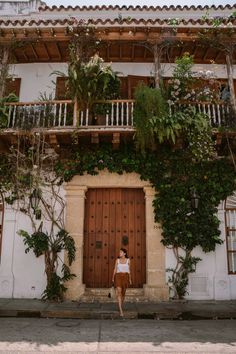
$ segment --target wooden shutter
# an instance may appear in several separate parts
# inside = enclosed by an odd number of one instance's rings
[[[66,86],[66,83],[67,77],[57,77],[56,82],[56,86],[55,99],[59,100],[68,99],[68,94]]]
[[[7,96],[11,93],[13,93],[17,96],[19,97],[20,96],[20,92],[21,78],[15,78],[13,79],[7,79],[5,91],[5,94],[3,95]]]
[[[145,85],[149,85],[150,81],[150,77],[144,76],[128,76],[128,97],[129,99],[133,99],[134,97],[135,88],[140,84],[143,83]]]
[[[126,77],[119,77],[121,85],[120,83],[120,98],[123,99],[128,99],[128,78]]]

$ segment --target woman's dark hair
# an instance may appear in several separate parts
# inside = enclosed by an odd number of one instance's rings
[[[124,252],[126,258],[130,258],[128,256],[127,250],[124,248],[120,248],[120,250]]]

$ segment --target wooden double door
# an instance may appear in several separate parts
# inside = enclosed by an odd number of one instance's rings
[[[146,281],[146,247],[145,224],[145,204],[144,193],[142,189],[114,188],[99,188],[97,189],[89,189],[86,194],[85,211],[83,271],[83,281],[87,288],[106,288],[110,287],[116,258],[118,257],[120,248],[123,247],[127,249],[129,257],[131,261],[132,278],[133,282],[132,287],[141,288]]]

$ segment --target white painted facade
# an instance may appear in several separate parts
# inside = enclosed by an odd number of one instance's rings
[[[26,102],[38,100],[40,93],[46,92],[47,96],[51,94],[54,96],[55,92],[55,88],[56,76],[51,74],[55,71],[60,71],[66,74],[67,70],[67,63],[31,63],[29,64],[16,64],[11,66],[10,74],[15,78],[21,78],[20,97],[19,96],[21,102]],[[153,72],[153,65],[150,63],[120,63],[112,62],[112,68],[117,71],[119,76],[137,75],[138,76],[151,76]],[[227,78],[226,65],[208,64],[199,64],[193,66],[193,71],[205,71],[209,70],[213,72],[216,78],[223,79]],[[163,77],[171,77],[175,64],[163,63],[162,66]],[[236,70],[234,70],[234,77],[236,80]]]
[[[46,284],[46,277],[44,271],[44,262],[43,257],[36,258],[32,252],[25,254],[25,249],[22,238],[16,232],[21,229],[30,230],[30,222],[22,213],[13,211],[9,206],[5,205],[2,245],[2,251],[0,263],[0,298],[40,298]],[[216,247],[216,251],[206,254],[199,249],[195,250],[194,255],[201,257],[202,261],[198,263],[196,272],[190,276],[189,293],[186,299],[208,299],[223,300],[236,299],[236,275],[228,275],[227,258],[224,210],[222,204],[219,208],[218,215],[220,222],[221,237],[224,243]],[[55,86],[51,81],[56,81],[56,77],[51,75],[53,71],[67,72],[67,63],[32,63],[30,64],[16,64],[11,67],[12,78],[21,78],[20,101],[24,102],[35,101],[39,99],[40,93],[52,94],[54,96]],[[119,15],[123,17],[148,18],[199,18],[199,12],[183,10],[171,11],[166,10],[151,12],[147,10],[140,13],[131,9],[113,11],[105,9],[99,12],[99,18],[115,18]],[[18,18],[22,16],[27,19],[38,18],[42,15],[37,12],[41,2],[36,0],[26,1],[13,1],[0,0],[0,16],[6,18]],[[115,63],[111,64],[115,71],[119,72],[119,76],[135,75],[140,76],[151,76],[153,71],[153,65],[145,63]],[[57,17],[74,16],[85,19],[88,15],[91,19],[91,11],[58,11],[52,12],[48,11],[43,12],[43,19]],[[203,65],[194,65],[194,71],[205,70],[212,70],[217,78],[226,79],[227,75],[225,65]],[[175,259],[171,250],[166,249],[166,269],[175,266]],[[162,64],[163,76],[170,78],[175,64]],[[225,9],[220,15],[229,16],[232,10]],[[211,10],[209,16],[215,16],[219,14],[219,10]],[[98,14],[95,10],[92,17],[96,18]],[[169,279],[167,273],[165,281]],[[234,70],[234,77],[236,80],[236,74]]]
[[[20,212],[15,212],[11,207],[6,205],[5,209],[3,230],[2,253],[0,267],[0,298],[40,298],[46,284],[46,277],[44,271],[44,260],[42,256],[37,259],[31,251],[25,255],[25,247],[22,239],[17,233],[18,230],[23,229],[30,232],[31,228],[29,219]],[[195,272],[190,277],[187,299],[192,300],[225,300],[236,299],[236,275],[228,275],[227,254],[225,236],[225,219],[223,206],[223,202],[218,211],[218,215],[220,222],[221,237],[224,243],[217,246],[215,252],[204,253],[197,247],[192,254],[203,259],[198,264]],[[165,249],[166,269],[175,266],[175,259],[171,250]],[[168,273],[166,273],[166,282],[168,282]]]

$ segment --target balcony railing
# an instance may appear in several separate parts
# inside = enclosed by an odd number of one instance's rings
[[[44,128],[63,128],[76,127],[86,129],[101,128],[112,129],[133,129],[133,120],[134,100],[114,100],[103,102],[97,102],[92,112],[88,110],[78,110],[72,100],[64,100],[58,101],[53,101],[27,102],[8,103],[9,107],[8,122],[8,128],[19,129]],[[194,102],[182,102],[170,107],[171,110],[187,106],[191,107],[195,107],[197,112],[201,112],[209,116],[209,120],[213,128],[226,125],[230,111],[229,105],[222,102],[216,103]]]
[[[133,114],[134,100],[115,100],[103,102],[97,102],[95,108],[92,112],[87,109],[85,110],[76,110],[72,100],[65,100],[63,101],[23,102],[9,103],[8,128],[18,128],[25,129],[41,127],[44,128],[56,127],[54,128],[76,127],[87,128],[97,126],[112,128],[122,127],[124,128],[133,127]]]
[[[219,102],[214,103],[204,102],[184,102],[178,103],[174,108],[173,105],[171,109],[177,109],[175,108],[181,109],[181,107],[195,107],[195,108],[197,112],[206,114],[209,118],[210,123],[212,127],[217,127],[224,126],[229,123],[230,109],[230,105],[227,103],[221,101]]]

